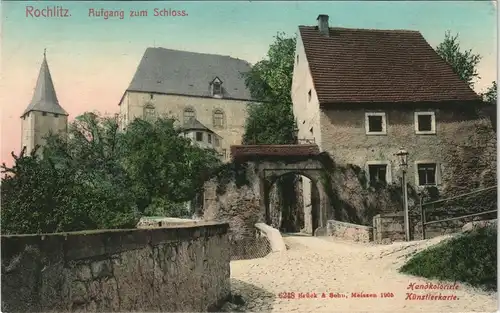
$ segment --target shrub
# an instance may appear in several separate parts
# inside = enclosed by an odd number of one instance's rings
[[[480,287],[491,290],[497,290],[497,231],[496,227],[484,227],[467,232],[457,237],[444,242],[441,244],[423,251],[417,254],[406,263],[400,270],[403,273],[419,276],[431,279],[435,279],[460,282],[469,284],[476,287]]]

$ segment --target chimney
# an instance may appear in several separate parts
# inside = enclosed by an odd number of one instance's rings
[[[319,32],[323,35],[328,37],[329,35],[329,16],[324,14],[320,14],[317,18]]]

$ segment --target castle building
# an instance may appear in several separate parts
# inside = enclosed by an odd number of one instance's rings
[[[45,143],[45,138],[51,133],[67,132],[68,120],[68,114],[61,106],[58,100],[47,61],[45,51],[32,99],[28,106],[21,115],[21,123],[22,127],[21,134],[21,148],[26,148],[26,153],[30,153],[37,146],[42,147]],[[40,148],[37,152],[41,152]]]
[[[229,146],[241,144],[247,115],[248,104],[255,102],[245,84],[245,79],[241,74],[250,71],[251,67],[249,63],[243,60],[227,56],[183,51],[161,48],[147,48],[139,64],[130,84],[119,103],[123,129],[136,118],[150,120],[160,116],[174,118],[178,124],[197,145],[213,148],[218,151],[224,161],[228,161],[230,157]]]

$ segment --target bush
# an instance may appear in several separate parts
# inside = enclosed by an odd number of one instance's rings
[[[497,290],[497,231],[496,227],[484,227],[467,232],[459,236],[434,247],[425,250],[417,254],[406,263],[400,270],[400,272],[412,275],[433,279],[466,283],[476,287],[481,287],[490,290]]]
[[[117,118],[100,116],[93,113],[85,113],[69,125],[68,135],[52,134],[46,137],[47,141],[42,150],[27,151],[23,149],[19,155],[12,154],[15,162],[12,168],[1,164],[0,169],[3,175],[1,179],[1,218],[0,223],[2,234],[50,233],[98,229],[125,228],[135,227],[141,216],[150,214],[185,218],[190,213],[185,210],[185,202],[193,198],[203,186],[204,177],[219,165],[220,161],[214,151],[203,149],[191,143],[174,124],[174,120],[161,118],[153,122],[135,119],[124,132],[120,130]]]

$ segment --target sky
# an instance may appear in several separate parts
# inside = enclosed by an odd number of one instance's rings
[[[2,79],[0,86],[1,120],[1,162],[12,163],[11,151],[20,152],[21,126],[20,115],[30,102],[45,48],[47,49],[47,58],[60,104],[69,114],[71,119],[86,111],[98,111],[102,113],[117,113],[119,100],[130,82],[143,53],[147,47],[161,47],[199,52],[229,55],[255,63],[264,58],[268,48],[277,32],[284,32],[291,35],[297,32],[298,25],[316,25],[317,14],[327,14],[330,18],[330,27],[341,27],[381,29],[408,29],[420,31],[434,48],[442,41],[447,30],[458,35],[463,49],[471,49],[483,57],[478,69],[481,78],[476,84],[475,91],[482,92],[497,76],[496,49],[497,14],[495,5],[490,1],[397,1],[392,2],[364,1],[323,1],[319,2],[269,1],[184,1],[90,2],[68,1],[44,2],[26,1],[2,1],[0,65]],[[69,11],[69,17],[31,17],[26,11],[55,6]],[[89,16],[89,9],[124,10],[124,19]],[[154,9],[172,9],[186,12],[185,16],[154,16]],[[136,11],[147,10],[148,16],[130,17],[130,10]]]

